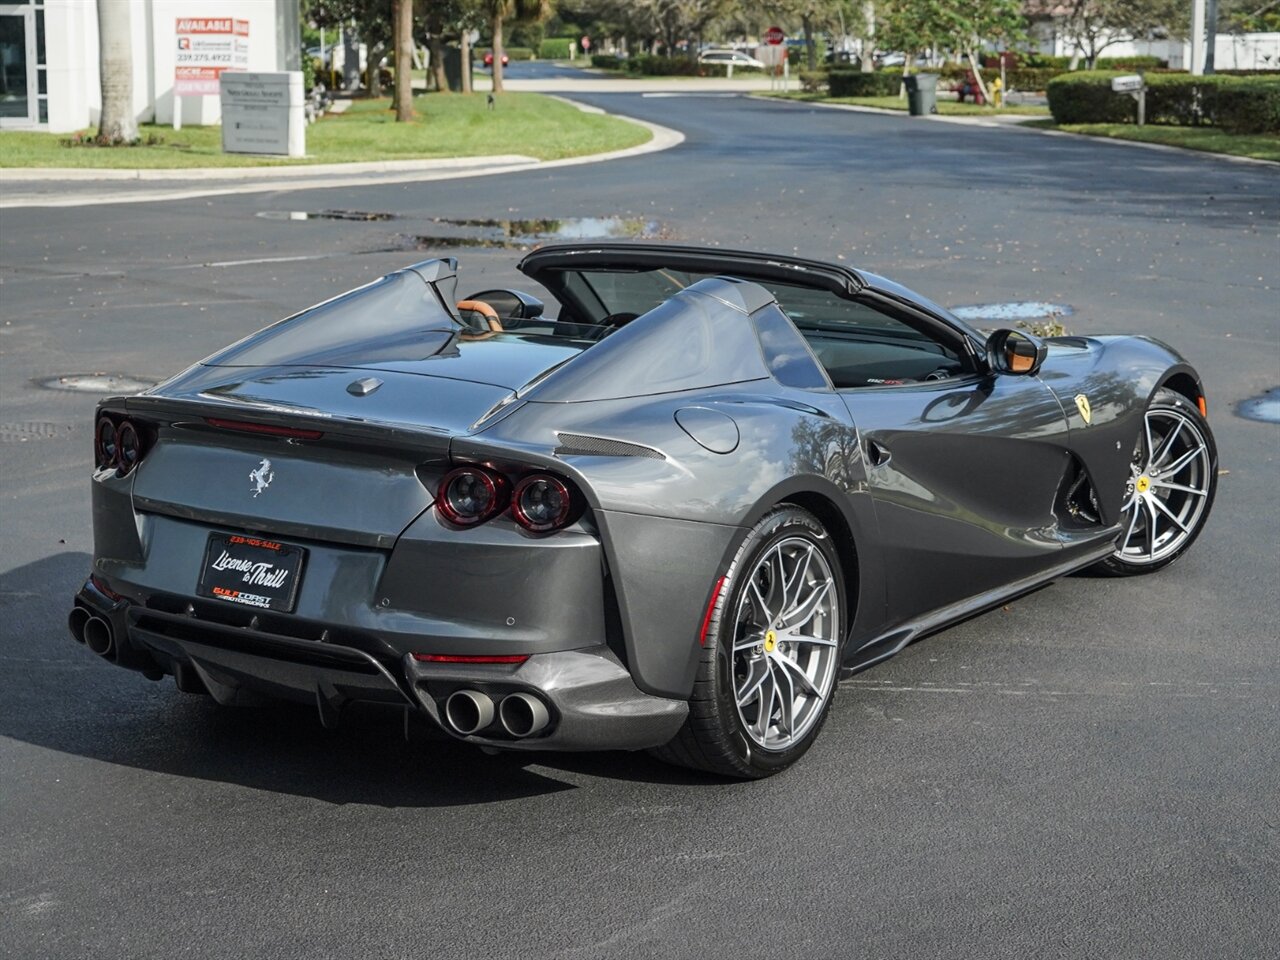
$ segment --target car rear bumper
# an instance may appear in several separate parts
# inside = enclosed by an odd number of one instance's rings
[[[687,716],[687,702],[648,695],[638,689],[626,668],[606,645],[533,654],[519,664],[436,663],[419,661],[410,653],[394,659],[339,642],[328,642],[328,630],[309,640],[267,631],[255,618],[244,624],[223,623],[198,614],[194,603],[182,610],[160,609],[107,595],[90,579],[76,596],[71,620],[73,637],[84,643],[84,625],[92,618],[108,626],[110,642],[106,650],[95,650],[105,658],[156,679],[172,674],[181,689],[208,692],[220,703],[234,703],[244,691],[315,704],[322,724],[335,725],[345,704],[354,701],[390,703],[424,715],[452,737],[477,745],[519,750],[567,750],[642,749],[661,745],[673,738]],[[499,705],[514,694],[529,694],[546,707],[547,725],[527,736],[514,736],[501,725]],[[471,691],[493,703],[493,721],[470,733],[461,733],[448,722],[444,706],[450,695],[461,690]]]

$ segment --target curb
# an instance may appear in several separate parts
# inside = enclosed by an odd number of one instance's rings
[[[419,171],[428,172],[438,169],[488,165],[537,164],[537,158],[520,155],[494,155],[492,156],[361,162],[346,164],[299,164],[284,166],[209,167],[144,169],[26,168],[0,168],[0,180],[11,182],[74,181],[114,181],[286,179],[347,173],[384,173]]]
[[[997,121],[974,117],[932,115],[934,116],[911,118],[936,122],[1014,130],[1043,135],[1067,137],[1128,147],[1135,147],[1251,165],[1280,166],[1280,161],[1226,154],[1180,146],[1101,136],[1057,129],[1047,129],[1027,125],[1032,121],[1047,118],[1030,116],[1023,120],[1011,121]],[[907,112],[849,104],[839,104],[756,96],[755,99],[863,113],[909,118]]]
[[[1243,164],[1276,167],[1280,166],[1280,162],[1261,158],[1247,157],[1169,144],[1163,144],[1117,138],[1057,129],[1025,127],[1025,131],[1045,135],[1082,139],[1122,146],[1140,147],[1152,150],[1183,155],[1192,155]]]
[[[629,116],[610,114],[651,131],[651,140],[638,145],[598,154],[544,161],[517,155],[413,161],[391,161],[354,165],[330,165],[287,168],[287,176],[261,176],[262,171],[276,168],[230,168],[252,171],[254,181],[210,187],[191,186],[183,188],[78,195],[52,194],[0,197],[0,209],[74,207],[126,203],[157,202],[285,190],[322,189],[413,182],[427,182],[511,173],[538,171],[623,159],[671,149],[686,140],[682,132]],[[116,182],[151,180],[205,180],[208,169],[193,168],[179,171],[165,170],[165,174],[182,174],[168,177],[134,177],[139,173],[154,173],[158,171],[115,171],[127,176],[109,178]],[[596,108],[566,100],[586,112],[593,112]],[[351,170],[355,166],[375,168]],[[8,174],[0,170],[0,181]],[[229,168],[214,168],[218,173]]]

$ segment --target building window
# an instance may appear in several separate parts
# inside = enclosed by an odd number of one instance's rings
[[[25,126],[47,122],[48,110],[47,72],[45,47],[44,0],[28,0],[16,3],[0,1],[0,127]]]

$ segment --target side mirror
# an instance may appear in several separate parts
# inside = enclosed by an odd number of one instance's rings
[[[466,299],[473,301],[479,301],[489,304],[503,321],[512,320],[533,320],[541,317],[545,309],[543,302],[527,293],[512,289],[493,289],[479,292]]]
[[[1047,355],[1047,346],[1039,339],[1028,333],[1011,329],[1000,329],[991,334],[986,345],[988,363],[991,369],[997,373],[1013,375],[1033,375],[1039,370]]]

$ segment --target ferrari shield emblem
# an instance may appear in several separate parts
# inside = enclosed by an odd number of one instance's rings
[[[1075,395],[1075,403],[1082,418],[1086,425],[1091,424],[1091,407],[1090,402],[1087,396],[1083,394]]]

